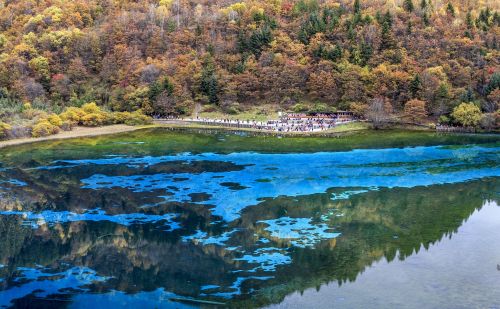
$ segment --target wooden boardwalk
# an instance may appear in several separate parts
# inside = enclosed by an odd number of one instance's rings
[[[220,120],[219,119],[156,119],[153,121],[157,124],[164,124],[183,125],[187,126],[191,124],[206,126],[220,127],[238,129],[249,129],[257,131],[280,133],[301,133],[299,132],[309,133],[326,131],[333,128],[338,125],[349,123],[355,121],[343,121],[333,124],[323,125],[316,123],[311,126],[307,126],[303,123],[298,123],[297,121],[288,123],[277,120],[270,120],[266,122],[254,121]]]

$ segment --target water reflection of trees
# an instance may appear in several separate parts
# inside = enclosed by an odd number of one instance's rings
[[[319,194],[287,203],[283,199],[276,201],[275,210],[283,212],[284,208],[289,216],[304,216],[307,209],[320,214],[333,204],[343,215],[332,220],[333,226],[343,234],[337,239],[333,248],[328,242],[323,242],[313,250],[294,248],[293,265],[279,270],[273,284],[259,290],[257,299],[262,299],[263,303],[275,303],[280,301],[283,296],[294,291],[302,291],[311,287],[318,287],[322,284],[333,281],[339,284],[356,280],[357,276],[373,263],[385,257],[389,262],[397,258],[402,260],[420,250],[424,250],[434,243],[453,235],[475,210],[480,209],[486,200],[499,198],[494,194],[500,189],[497,179],[492,179],[452,185],[437,185],[428,187],[384,189],[354,196],[347,200],[330,201],[327,195]],[[258,210],[264,212],[263,216],[270,215],[274,211],[266,207],[255,207],[255,214]],[[277,285],[281,282],[286,282],[286,284]]]
[[[0,219],[0,264],[7,265],[0,273],[6,280],[0,283],[5,288],[12,283],[17,267],[40,265],[57,268],[63,263],[86,266],[96,270],[101,275],[114,277],[107,282],[94,288],[101,291],[116,289],[129,292],[146,291],[161,287],[178,294],[198,297],[202,285],[215,284],[225,287],[231,286],[238,274],[231,272],[243,268],[242,262],[234,260],[238,253],[215,245],[204,245],[181,241],[181,235],[190,235],[201,229],[216,235],[226,230],[239,229],[230,242],[251,248],[259,238],[254,235],[269,236],[258,221],[277,218],[281,216],[313,218],[318,219],[333,209],[342,216],[331,216],[327,223],[342,234],[339,238],[321,241],[313,249],[291,247],[289,241],[282,239],[271,239],[270,247],[289,248],[292,264],[278,267],[270,281],[247,281],[242,286],[242,291],[247,292],[252,288],[257,290],[251,300],[244,296],[232,301],[240,305],[260,305],[279,302],[284,296],[294,291],[300,291],[334,281],[340,284],[356,280],[357,276],[374,262],[383,258],[391,261],[396,258],[403,259],[456,232],[463,222],[488,199],[495,199],[494,193],[500,189],[496,178],[460,184],[446,185],[437,185],[429,187],[384,189],[352,196],[349,200],[330,200],[331,193],[292,198],[282,197],[265,201],[258,205],[246,209],[239,220],[232,222],[228,228],[209,224],[210,219],[203,207],[184,209],[185,228],[168,233],[159,229],[153,224],[134,225],[127,227],[108,222],[78,222],[59,224],[49,227],[44,225],[34,230],[20,224],[23,218],[3,215]],[[89,193],[85,197],[87,205],[98,205],[101,196]],[[177,212],[184,208],[177,204]]]

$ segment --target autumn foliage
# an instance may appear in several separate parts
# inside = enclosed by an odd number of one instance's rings
[[[383,1],[287,0],[209,1],[178,0],[108,1],[95,0],[55,1],[6,1],[0,8],[0,119],[11,122],[22,121],[23,102],[29,102],[35,110],[61,114],[61,120],[90,125],[107,124],[112,117],[101,112],[83,112],[77,108],[91,101],[105,111],[133,113],[139,109],[145,114],[162,116],[190,114],[196,105],[232,113],[237,113],[258,105],[272,104],[285,111],[302,102],[321,104],[329,109],[351,109],[367,112],[376,98],[384,98],[384,105],[391,104],[391,113],[409,117],[406,106],[417,111],[415,121],[421,121],[424,117],[420,102],[425,101],[426,116],[435,119],[443,115],[450,115],[461,102],[474,103],[484,113],[492,114],[497,111],[500,85],[499,50],[500,21],[498,1],[428,0]]]
[[[419,123],[421,122],[426,118],[427,114],[426,105],[425,101],[423,101],[416,99],[412,99],[405,104],[404,111],[404,115],[407,119],[413,123]]]
[[[456,122],[466,127],[474,127],[478,125],[482,117],[480,108],[472,103],[463,103],[456,107],[453,112],[452,115]]]
[[[85,104],[80,108],[74,107],[70,107],[60,114],[43,115],[38,118],[31,131],[32,137],[42,137],[58,133],[61,129],[66,130],[71,130],[72,127],[78,125],[91,127],[112,124],[143,125],[151,123],[151,118],[143,114],[141,110],[130,113],[131,112],[110,112],[103,110],[93,102]]]

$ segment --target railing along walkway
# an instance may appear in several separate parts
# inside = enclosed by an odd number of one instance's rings
[[[352,122],[356,122],[353,120],[347,120],[323,122],[306,121],[295,119],[290,119],[284,122],[280,120],[270,120],[266,122],[258,121],[219,119],[204,119],[182,118],[177,119],[175,118],[168,119],[155,119],[155,122],[159,124],[196,124],[210,126],[215,126],[233,128],[243,128],[275,132],[316,132],[328,130],[338,125]]]

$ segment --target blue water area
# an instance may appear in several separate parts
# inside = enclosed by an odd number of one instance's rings
[[[18,275],[14,280],[15,287],[0,292],[0,307],[9,307],[13,305],[15,300],[27,296],[38,298],[42,299],[49,296],[55,298],[59,297],[60,301],[64,302],[66,298],[61,298],[61,296],[76,295],[72,300],[71,307],[74,308],[111,308],[117,307],[136,308],[142,307],[171,308],[196,308],[196,306],[180,303],[173,300],[177,300],[188,299],[160,289],[154,291],[137,293],[132,295],[118,291],[111,291],[100,294],[90,293],[90,285],[104,282],[113,278],[98,276],[95,271],[86,267],[74,267],[61,271],[56,271],[44,268],[35,268],[19,267],[17,270]]]
[[[232,307],[256,307],[280,302],[294,292],[334,283],[340,286],[354,282],[379,261],[410,260],[438,242],[451,239],[468,219],[487,205],[496,208],[500,186],[500,148],[496,143],[449,146],[426,146],[322,152],[256,152],[243,149],[222,152],[210,151],[194,152],[148,149],[148,143],[134,140],[110,141],[108,150],[70,158],[46,152],[46,157],[30,160],[26,165],[1,163],[0,176],[0,231],[4,236],[0,243],[0,306],[21,306],[32,301],[46,305],[66,301],[69,307],[128,307],[189,308],[213,301]],[[129,154],[117,147],[144,147],[144,151]],[[481,270],[487,265],[475,265],[472,261],[467,266]],[[455,279],[449,270],[445,275]]]
[[[121,187],[137,192],[146,192],[160,189],[169,193],[162,196],[167,201],[177,201],[188,202],[192,201],[191,194],[204,193],[211,197],[199,203],[215,206],[211,212],[229,222],[238,218],[241,210],[249,206],[258,204],[261,199],[282,196],[291,196],[306,195],[325,192],[329,188],[343,188],[360,187],[370,189],[382,187],[411,187],[460,182],[500,175],[499,158],[499,148],[474,146],[457,148],[441,147],[436,146],[371,150],[356,150],[347,152],[282,154],[241,153],[221,154],[208,153],[195,155],[189,154],[181,154],[172,156],[133,158],[121,157],[86,160],[65,161],[64,169],[82,165],[124,165],[128,167],[149,166],[165,162],[191,162],[195,161],[228,162],[245,168],[241,170],[224,172],[142,174],[125,176],[111,176],[103,174],[97,174],[82,180],[83,188],[98,190]],[[238,183],[242,189],[234,190],[223,183]],[[56,165],[42,168],[64,168]],[[342,195],[353,194],[350,190]]]
[[[274,278],[271,276],[249,276],[245,277],[237,277],[236,279],[231,286],[227,288],[227,291],[221,292],[212,293],[211,296],[226,298],[231,298],[231,297],[240,295],[242,293],[241,286],[245,281],[252,280],[258,280],[263,281],[268,280]]]
[[[16,186],[25,186],[28,184],[24,182],[16,179],[8,179],[6,180],[0,180],[0,184],[8,184]]]
[[[77,290],[81,292],[89,291],[86,286],[93,283],[107,280],[107,278],[97,275],[95,271],[85,267],[73,267],[63,271],[56,272],[41,268],[35,268],[17,267],[18,276],[13,280],[15,286],[9,289],[0,292],[0,307],[7,307],[12,305],[12,301],[21,297],[30,295],[41,298],[60,293],[63,290]]]
[[[260,248],[256,250],[250,255],[244,255],[240,258],[233,259],[236,261],[244,261],[250,264],[260,264],[259,266],[245,272],[254,272],[258,270],[269,272],[276,271],[277,266],[282,265],[291,264],[292,260],[288,255],[287,257],[287,253],[284,249],[269,247],[271,248]]]
[[[0,215],[9,216],[18,216],[23,219],[23,223],[34,228],[38,228],[42,225],[53,225],[58,223],[62,223],[84,221],[107,221],[127,226],[131,224],[152,223],[163,223],[165,230],[170,231],[180,228],[180,224],[172,220],[179,216],[175,214],[154,215],[138,213],[110,215],[99,209],[95,209],[81,213],[77,213],[66,211],[52,211],[48,210],[37,213],[21,211],[0,211]]]
[[[268,226],[264,229],[269,232],[272,238],[287,239],[291,239],[291,244],[297,247],[313,247],[318,242],[325,239],[337,238],[341,233],[329,232],[332,229],[323,223],[317,224],[313,224],[311,218],[298,218],[282,217],[277,219],[258,221],[258,223],[263,223]]]

